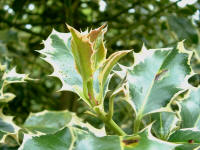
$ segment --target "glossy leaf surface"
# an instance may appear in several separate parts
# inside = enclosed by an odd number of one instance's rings
[[[159,111],[163,111],[163,109],[174,95],[179,91],[184,89],[184,81],[187,75],[189,75],[191,71],[190,67],[188,64],[189,55],[181,52],[181,50],[176,48],[172,49],[162,49],[148,50],[144,47],[141,52],[135,55],[135,65],[129,69],[128,68],[128,73],[127,80],[129,84],[130,99],[135,110],[137,116],[141,117],[148,114]]]

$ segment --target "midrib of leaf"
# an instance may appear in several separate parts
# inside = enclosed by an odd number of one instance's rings
[[[198,122],[200,119],[200,112],[197,119],[195,122],[194,127],[196,127]]]
[[[154,80],[152,80],[150,87],[148,89],[147,94],[146,94],[144,99],[143,102],[142,106],[138,113],[138,117],[139,115],[142,119],[143,115],[144,114],[142,114],[144,110],[146,104],[149,96],[151,92],[152,88],[154,84]],[[154,78],[155,80],[155,75]]]
[[[168,53],[165,58],[163,62],[161,64],[157,72],[154,74],[153,79],[151,83],[149,88],[148,89],[147,94],[146,94],[144,99],[143,102],[142,106],[138,113],[138,117],[137,115],[136,119],[135,123],[136,122],[135,124],[139,126],[135,128],[134,131],[136,132],[140,131],[139,130],[140,123],[144,115],[143,114],[144,109],[147,103],[147,101],[149,97],[149,96],[151,93],[152,88],[155,82],[155,78],[156,76],[159,72],[159,71],[165,63],[166,60],[173,50],[169,52]]]
[[[73,149],[75,142],[75,138],[74,134],[72,130],[73,129],[69,127],[69,131],[70,131],[72,137],[72,141],[70,146],[69,149],[69,150],[73,150]]]
[[[163,129],[162,118],[162,114],[161,113],[159,114],[160,118],[160,133],[162,133]],[[161,134],[162,139],[163,137],[163,135]]]

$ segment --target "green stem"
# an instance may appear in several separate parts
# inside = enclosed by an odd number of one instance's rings
[[[89,104],[92,106],[92,104],[90,100],[89,99],[87,86],[87,82],[83,82],[83,93]]]
[[[0,95],[3,95],[3,88],[5,85],[5,84],[4,80],[1,80],[0,83]]]
[[[107,115],[108,119],[112,119],[113,115],[114,107],[114,99],[115,95],[112,95],[109,100],[109,111]]]
[[[98,116],[105,124],[110,130],[114,131],[117,135],[122,136],[126,135],[126,134],[113,120],[108,118],[107,117],[105,113],[106,112],[103,112],[97,107],[94,109]]]
[[[93,90],[93,80],[92,79],[86,82],[83,82],[83,91],[84,95],[88,101],[91,105],[93,107],[97,105],[98,105],[98,103],[95,98]]]
[[[100,87],[100,91],[98,97],[99,103],[103,105],[103,88],[101,84]]]
[[[97,106],[98,105],[98,101],[96,99],[94,95],[93,86],[93,79],[92,79],[88,81],[87,84],[88,95],[89,99],[93,106]]]
[[[138,133],[139,131],[142,118],[143,117],[138,116],[138,118],[137,116],[134,122],[134,133]]]
[[[121,136],[125,136],[127,134],[115,123],[112,119],[107,122],[105,122],[105,123],[109,129],[110,129],[116,133],[117,134]]]

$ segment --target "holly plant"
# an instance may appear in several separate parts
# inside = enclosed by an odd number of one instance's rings
[[[107,27],[103,25],[97,29],[81,32],[68,25],[69,33],[61,33],[54,30],[44,42],[44,49],[37,51],[42,54],[42,58],[53,67],[53,71],[51,75],[58,78],[62,84],[60,91],[70,91],[76,93],[86,104],[88,109],[86,113],[99,119],[105,124],[102,128],[98,129],[85,122],[74,113],[67,110],[61,111],[50,111],[46,110],[38,113],[31,113],[22,126],[18,126],[14,124],[11,117],[6,116],[1,112],[0,131],[1,143],[9,145],[5,139],[15,139],[19,150],[124,150],[192,150],[196,150],[200,148],[200,90],[198,86],[193,86],[188,82],[192,77],[196,75],[191,68],[190,62],[194,52],[185,49],[184,45],[184,41],[179,42],[176,47],[153,49],[147,49],[144,45],[140,52],[136,53],[132,50],[124,50],[116,52],[107,57],[107,50],[105,46],[104,35],[107,31]],[[120,125],[113,120],[115,98],[120,97],[127,103],[133,111],[129,115],[134,117],[130,119],[133,125],[131,134],[126,133]],[[0,68],[4,72],[1,76],[0,92],[0,103],[6,103],[14,98],[13,94],[4,92],[3,88],[8,84],[16,82],[24,82],[25,79],[30,79],[26,75],[16,73],[15,69],[7,70],[4,64]],[[134,62],[132,66],[125,66],[117,62],[128,53],[134,56]],[[109,86],[113,80],[113,76],[117,76],[120,80],[117,87],[111,90]],[[108,109],[105,109],[105,98],[109,99],[108,105]]]

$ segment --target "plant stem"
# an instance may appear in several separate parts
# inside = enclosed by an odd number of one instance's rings
[[[115,95],[112,95],[109,100],[109,111],[107,115],[108,119],[112,119],[113,115],[114,107],[114,99]]]
[[[113,131],[118,135],[123,136],[127,134],[111,119],[108,119],[108,118],[105,113],[106,112],[102,112],[99,107],[97,107],[94,109],[98,116],[105,124],[109,129]]]
[[[93,86],[93,79],[92,79],[88,81],[87,84],[88,93],[89,99],[93,106],[94,106],[98,105],[98,101],[96,99],[94,95]]]
[[[140,128],[141,118],[139,115],[138,118],[137,116],[134,122],[134,133],[138,133]]]
[[[115,133],[121,136],[125,136],[127,134],[115,123],[112,119],[107,122],[105,122],[105,123],[109,129],[113,130]]]

